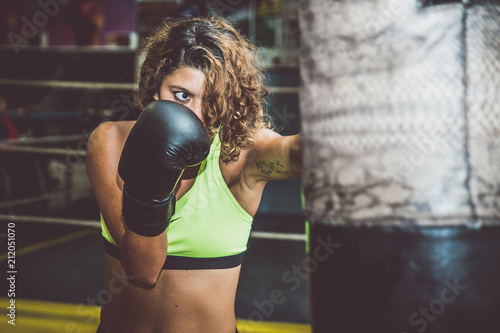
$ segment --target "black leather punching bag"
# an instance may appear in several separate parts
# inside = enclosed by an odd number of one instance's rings
[[[311,322],[314,333],[423,333],[499,333],[500,329],[500,1],[331,0],[301,0],[300,5],[301,51],[301,115],[304,150],[304,168],[303,183],[306,213],[309,221],[309,257]]]

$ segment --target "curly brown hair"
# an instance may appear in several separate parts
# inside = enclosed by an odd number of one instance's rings
[[[144,49],[145,59],[140,69],[137,94],[138,104],[141,109],[153,101],[165,77],[182,67],[191,67],[202,71],[205,76],[202,112],[205,120],[205,124],[211,140],[215,135],[218,128],[223,126],[219,134],[221,142],[221,159],[226,162],[237,159],[241,150],[253,144],[253,135],[257,129],[270,127],[263,109],[264,98],[268,93],[264,83],[263,72],[256,59],[256,48],[232,26],[225,20],[217,17],[197,18],[186,17],[181,19],[166,19],[163,23],[147,41]]]

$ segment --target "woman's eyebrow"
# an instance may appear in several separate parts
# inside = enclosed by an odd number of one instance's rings
[[[171,85],[170,88],[173,89],[181,90],[187,92],[192,95],[194,94],[188,89],[184,87],[177,85]]]

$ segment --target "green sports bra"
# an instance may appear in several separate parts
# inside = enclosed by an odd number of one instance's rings
[[[253,217],[241,207],[230,191],[222,176],[219,164],[221,142],[217,133],[211,145],[209,155],[206,160],[202,162],[195,182],[191,189],[176,202],[175,213],[166,231],[168,242],[167,256],[163,269],[208,269],[236,267],[241,264],[252,226]],[[101,224],[106,252],[115,257],[120,258],[119,251],[106,226],[101,213]]]

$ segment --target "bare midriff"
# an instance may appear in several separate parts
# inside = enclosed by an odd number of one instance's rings
[[[126,280],[120,261],[106,254],[106,282],[107,296],[112,295],[110,299],[103,299],[101,314],[101,327],[105,333],[121,332],[126,333],[187,333],[191,332],[218,333],[234,333],[236,325],[234,307],[236,290],[241,266],[225,269],[193,270],[162,270],[154,288],[147,290],[137,286]]]

